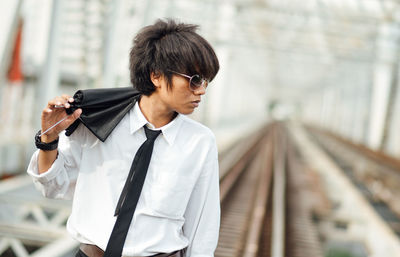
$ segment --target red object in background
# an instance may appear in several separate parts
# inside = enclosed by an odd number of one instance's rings
[[[7,75],[8,80],[11,82],[19,82],[23,80],[23,75],[21,67],[21,42],[23,22],[21,21],[20,20],[18,27],[17,35],[14,46],[13,53],[9,69]]]
[[[0,182],[2,180],[9,179],[15,177],[15,175],[13,174],[4,174],[0,176]]]

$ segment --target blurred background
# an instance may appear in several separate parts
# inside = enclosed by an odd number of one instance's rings
[[[304,144],[318,145],[320,153],[343,164],[344,158],[361,172],[346,177],[355,185],[362,182],[371,197],[391,210],[393,227],[378,222],[379,232],[359,230],[378,218],[353,216],[362,209],[354,204],[343,204],[347,211],[341,212],[341,219],[333,219],[337,227],[349,231],[337,237],[346,240],[329,240],[329,232],[314,225],[321,256],[399,256],[400,208],[394,203],[399,189],[400,125],[399,55],[400,43],[400,2],[396,0],[193,0],[11,0],[0,2],[0,239],[0,256],[69,256],[77,246],[65,233],[63,226],[69,212],[70,202],[42,199],[34,189],[31,180],[24,175],[34,148],[33,138],[40,126],[40,114],[49,99],[64,93],[72,95],[77,89],[129,86],[128,56],[133,37],[140,28],[153,23],[156,19],[169,17],[181,21],[200,25],[200,32],[213,46],[220,61],[220,72],[208,88],[201,105],[191,117],[210,127],[216,135],[221,157],[225,157],[255,133],[264,130],[267,125],[280,120],[277,131],[286,131],[297,145],[298,152],[308,149]],[[360,147],[371,155],[379,155],[384,165],[390,164],[394,171],[390,177],[378,167],[366,175],[372,164],[364,159],[361,161],[338,145],[340,141]],[[319,173],[320,180],[327,180],[342,200],[348,197],[341,187]],[[327,195],[326,201],[334,210],[340,203],[340,199],[333,200],[322,181],[320,190]],[[318,168],[307,163],[307,154],[299,154],[303,164],[318,173]],[[356,236],[346,228],[360,221]],[[220,251],[218,256],[235,256],[232,252],[224,255]],[[315,223],[316,216],[310,211],[310,218]],[[368,209],[368,213],[381,212],[375,209]],[[390,181],[390,185],[382,181],[382,177]],[[368,197],[364,204],[372,204]],[[318,162],[310,157],[309,163]],[[333,153],[346,155],[340,158]],[[326,165],[321,170],[329,170]]]

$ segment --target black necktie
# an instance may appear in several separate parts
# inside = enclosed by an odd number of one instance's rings
[[[151,130],[144,126],[145,132],[147,139],[140,147],[137,152],[132,163],[130,171],[124,187],[119,199],[115,212],[115,216],[118,215],[105,252],[104,257],[121,257],[124,244],[136,207],[145,179],[150,161],[155,140],[161,132],[160,130]]]

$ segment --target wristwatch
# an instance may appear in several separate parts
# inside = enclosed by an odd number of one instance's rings
[[[46,151],[49,151],[57,149],[58,145],[59,138],[58,140],[58,138],[55,140],[51,142],[47,143],[41,141],[41,136],[40,138],[41,130],[40,130],[36,133],[35,138],[35,144],[38,149]]]

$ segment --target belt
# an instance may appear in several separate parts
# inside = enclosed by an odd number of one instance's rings
[[[81,244],[80,246],[80,250],[86,255],[89,257],[103,257],[104,253],[104,252],[102,249],[95,245],[87,244]],[[161,253],[150,256],[152,257],[184,257],[184,250],[179,250],[172,253]],[[131,256],[134,257],[140,257],[138,256]]]

